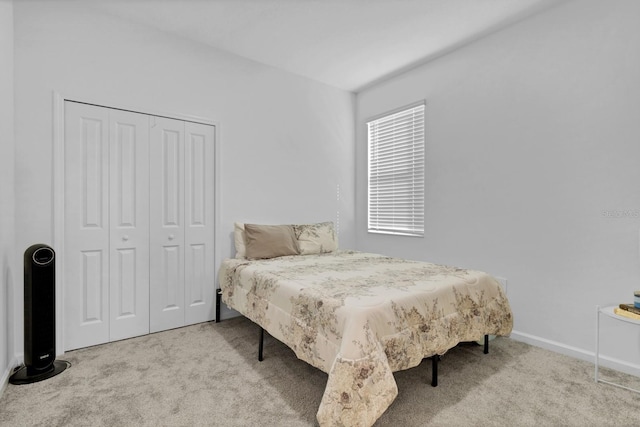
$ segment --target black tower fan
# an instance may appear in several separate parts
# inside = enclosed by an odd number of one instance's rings
[[[26,384],[44,380],[52,377],[64,371],[70,364],[65,361],[56,361],[55,331],[55,251],[50,247],[43,244],[37,244],[29,247],[24,253],[24,366],[18,369],[8,380],[13,384]]]

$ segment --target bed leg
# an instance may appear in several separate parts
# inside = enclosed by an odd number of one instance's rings
[[[264,330],[261,326],[260,330],[259,349],[258,359],[260,362],[263,361],[263,348],[264,334]]]
[[[215,322],[218,323],[220,322],[221,300],[222,293],[221,289],[217,289],[216,294],[216,307],[215,318]]]
[[[438,384],[438,361],[440,360],[440,356],[439,355],[435,355],[431,357],[432,361],[432,378],[431,385],[435,388]]]
[[[484,354],[488,354],[489,352],[489,335],[484,335]]]

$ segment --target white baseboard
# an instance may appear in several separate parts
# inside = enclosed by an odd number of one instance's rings
[[[8,380],[11,374],[12,370],[11,366],[7,366],[0,379],[0,399],[3,395],[4,391],[5,391],[8,384]]]
[[[595,363],[595,353],[554,341],[514,330],[511,334],[509,338],[519,341],[575,358],[596,364]],[[625,361],[600,354],[599,359],[599,365],[605,367],[636,376],[640,377],[640,365],[635,364]]]
[[[5,370],[0,378],[0,396],[1,398],[7,387],[9,379],[13,372],[15,367],[20,365],[18,358],[13,357],[15,358],[9,362],[8,366],[6,366]]]

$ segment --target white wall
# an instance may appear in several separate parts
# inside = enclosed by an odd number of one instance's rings
[[[15,362],[14,357],[15,348],[14,341],[14,309],[16,266],[14,224],[15,197],[14,190],[14,96],[13,79],[14,75],[13,38],[13,2],[9,0],[0,0],[0,133],[2,140],[0,144],[0,394],[6,384],[8,377]]]
[[[515,317],[514,337],[591,360],[595,346],[595,306],[632,302],[634,290],[640,290],[639,234],[640,218],[640,3],[632,0],[592,1],[567,2],[358,94],[356,132],[356,216],[358,249],[484,270],[508,279],[508,294]],[[366,118],[426,98],[427,150],[426,230],[424,239],[367,234],[366,228]],[[603,323],[605,335],[602,352],[618,361],[609,365],[639,374],[640,332],[636,326],[607,321]]]
[[[132,106],[147,111],[171,112],[217,120],[221,159],[220,229],[217,236],[223,257],[231,256],[233,245],[231,235],[234,221],[270,223],[299,223],[334,219],[340,209],[341,246],[353,247],[354,197],[354,95],[316,82],[93,11],[89,2],[35,1],[15,3],[15,100],[17,215],[17,244],[21,251],[34,243],[52,244],[52,196],[48,183],[52,176],[52,91],[81,100],[98,101],[109,106]],[[339,183],[343,200],[336,201],[336,187]],[[23,320],[16,318],[20,332]]]

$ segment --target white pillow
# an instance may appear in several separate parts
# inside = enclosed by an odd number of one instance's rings
[[[309,254],[314,254],[332,252],[338,249],[338,243],[336,234],[334,228],[333,221],[313,224],[297,225],[293,225],[298,243],[300,253],[304,255]]]
[[[236,258],[241,259],[246,259],[246,247],[245,234],[244,223],[234,222],[234,239],[236,251]]]

